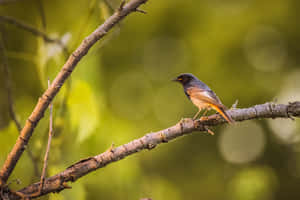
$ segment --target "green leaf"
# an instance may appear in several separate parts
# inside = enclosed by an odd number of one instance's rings
[[[78,131],[78,135],[77,140],[81,142],[90,136],[97,127],[99,120],[99,102],[101,102],[100,98],[96,98],[90,86],[87,82],[80,80],[75,80],[70,93],[70,96],[67,103],[69,109],[70,115],[71,125],[72,131]]]

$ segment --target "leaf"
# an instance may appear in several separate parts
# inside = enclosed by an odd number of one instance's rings
[[[69,110],[70,114],[71,126],[72,131],[78,131],[78,135],[77,140],[81,142],[90,136],[97,127],[99,120],[99,98],[96,99],[90,86],[87,82],[80,80],[76,80],[71,90],[69,98],[67,103]]]

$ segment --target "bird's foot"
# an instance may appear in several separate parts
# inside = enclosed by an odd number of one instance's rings
[[[208,120],[208,116],[203,116],[199,118],[200,121],[204,121]]]

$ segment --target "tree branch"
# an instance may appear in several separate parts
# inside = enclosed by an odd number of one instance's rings
[[[41,182],[39,190],[39,193],[42,193],[43,188],[44,184],[45,177],[46,175],[46,171],[48,159],[50,149],[51,145],[51,142],[53,134],[53,103],[51,103],[49,107],[49,130],[48,141],[46,150],[44,158],[44,163],[41,176],[40,182]],[[50,80],[48,80],[48,87],[50,87]]]
[[[12,17],[8,16],[0,16],[0,21],[1,21],[14,25],[19,28],[23,29],[33,34],[41,37],[47,42],[52,42],[59,43],[61,46],[61,41],[59,39],[55,39],[50,37],[45,33],[41,31],[30,25],[26,24],[23,22],[17,20]]]
[[[65,45],[64,45],[60,39],[54,38],[49,37],[47,34],[42,31],[41,31],[30,25],[26,24],[23,22],[17,20],[12,17],[8,16],[0,16],[0,21],[2,21],[16,26],[17,27],[27,31],[33,34],[34,35],[38,36],[43,38],[45,42],[51,43],[55,43],[59,45],[63,50],[65,54],[69,54],[68,51],[68,50]]]
[[[128,143],[112,149],[110,149],[103,153],[95,156],[84,159],[70,166],[64,171],[45,180],[43,192],[42,195],[38,193],[40,184],[39,182],[26,187],[18,191],[19,196],[14,193],[10,193],[10,199],[20,199],[20,196],[27,196],[34,198],[53,192],[59,192],[69,187],[66,183],[75,181],[81,177],[97,169],[104,167],[109,164],[120,160],[130,155],[145,149],[150,149],[155,148],[158,144],[165,143],[178,137],[198,131],[206,131],[205,126],[213,127],[227,122],[218,114],[216,114],[197,120],[193,120],[189,118],[181,120],[180,122],[173,126],[157,132],[147,134],[140,138],[132,141]],[[287,104],[289,105],[268,103],[253,106],[253,107],[241,109],[233,109],[228,111],[228,114],[236,121],[242,121],[263,118],[283,118],[300,117],[300,101],[295,102]],[[35,196],[32,194],[38,194]]]
[[[71,74],[74,69],[78,63],[82,58],[97,41],[106,35],[108,31],[112,29],[114,25],[121,21],[125,17],[129,14],[136,11],[139,6],[147,2],[147,0],[132,0],[118,10],[91,34],[83,40],[83,41],[79,46],[70,56],[50,86],[39,99],[38,103],[31,114],[27,120],[25,125],[22,130],[20,135],[17,140],[13,148],[9,154],[0,172],[0,187],[4,187],[9,177],[25,149],[26,146],[36,126],[40,120],[43,116],[45,111],[62,86],[66,80]]]

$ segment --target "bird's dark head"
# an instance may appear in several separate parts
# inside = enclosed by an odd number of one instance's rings
[[[181,74],[176,78],[172,80],[180,83],[183,85],[186,85],[191,83],[195,81],[199,81],[198,80],[194,75],[187,73],[183,73],[185,74]]]

